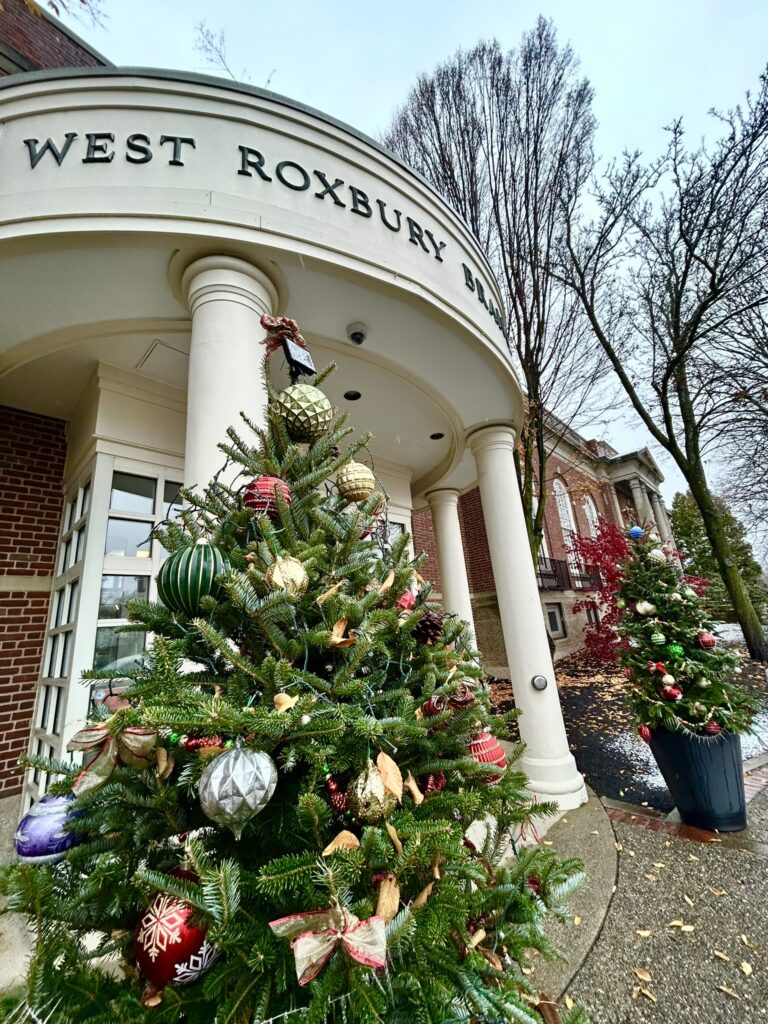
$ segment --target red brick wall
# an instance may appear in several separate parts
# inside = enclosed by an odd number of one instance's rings
[[[105,61],[97,57],[71,37],[53,21],[46,17],[32,14],[23,0],[3,0],[0,12],[0,42],[22,56],[34,70],[74,66],[104,66]]]
[[[13,795],[21,790],[24,771],[17,766],[18,756],[27,749],[48,617],[49,593],[0,592],[0,798]]]
[[[488,592],[495,592],[495,586],[479,489],[476,488],[460,496],[459,507],[465,560],[471,593]]]
[[[414,551],[417,555],[425,551],[428,557],[419,569],[420,574],[429,582],[433,584],[436,590],[440,591],[441,587],[436,545],[433,530],[431,511],[427,508],[413,511],[411,527]]]
[[[52,576],[63,505],[62,483],[66,450],[65,425],[62,421],[0,406],[0,575],[32,576]]]
[[[53,576],[63,501],[62,485],[66,450],[65,424],[58,420],[0,406],[0,797],[11,795],[21,789],[22,774],[15,764],[18,756],[26,749],[41,661],[48,614],[49,593],[14,589],[13,577],[49,577]]]

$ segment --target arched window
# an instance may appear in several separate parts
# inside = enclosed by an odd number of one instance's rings
[[[561,480],[555,479],[553,488],[559,519],[567,552],[567,560],[569,568],[575,573],[580,573],[579,559],[572,547],[576,534],[576,525],[570,497],[566,487]]]
[[[540,557],[549,558],[549,553],[545,529],[544,528],[544,524],[542,522],[542,536],[540,548]],[[537,495],[533,495],[532,500],[532,517],[535,518],[538,510],[539,500]]]
[[[582,505],[591,538],[596,538],[599,531],[599,519],[597,510],[594,501],[590,495],[586,495],[583,500]]]

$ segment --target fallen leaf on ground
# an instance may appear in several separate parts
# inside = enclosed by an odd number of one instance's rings
[[[656,868],[660,869],[665,867],[666,866],[664,862],[653,862],[653,866]]]
[[[717,897],[723,897],[728,895],[726,891],[721,889],[717,889],[710,886],[709,888],[711,893]]]
[[[684,924],[680,926],[680,931],[688,933],[694,931],[694,925],[690,924]]]
[[[635,855],[634,851],[630,851],[632,850],[628,851],[627,852],[630,857],[634,857]]]
[[[599,830],[593,830],[592,829],[591,834],[598,835],[599,837]]]
[[[582,918],[578,915],[574,916],[573,921],[574,925],[579,926],[582,922]]]
[[[620,852],[623,850],[623,846],[620,842],[616,841],[614,845],[615,845],[616,850]]]
[[[651,975],[645,968],[639,967],[634,967],[633,970],[634,974],[642,981],[649,983],[652,981]]]
[[[635,931],[637,935],[643,938],[648,937],[652,934],[652,930],[643,930],[639,929]]]
[[[654,993],[645,987],[641,987],[640,992],[643,996],[654,1003],[657,1003],[657,998]]]
[[[736,992],[727,986],[717,986],[718,990],[719,990],[732,997],[733,998],[738,999],[742,998]]]
[[[542,844],[546,846],[551,846],[553,845],[552,841],[544,840],[543,839]]]
[[[721,960],[729,962],[731,958],[725,953],[719,950],[714,950],[714,955]]]
[[[750,976],[753,972],[752,966],[746,961],[741,961],[740,968],[745,975],[746,976]]]
[[[694,907],[694,902],[688,895],[684,894],[683,898],[684,898],[685,902],[691,907]]]
[[[572,998],[566,995],[564,1000],[566,1008],[570,1010],[574,1008],[575,1004]]]
[[[646,873],[644,877],[648,880],[652,882],[658,881],[657,880],[657,876],[649,873]]]
[[[681,919],[676,919],[671,922],[669,922],[668,927],[681,927],[685,922]]]
[[[688,855],[690,861],[699,861],[700,859],[699,857],[691,854]]]

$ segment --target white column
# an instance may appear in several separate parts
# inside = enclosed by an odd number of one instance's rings
[[[529,778],[529,788],[536,794],[556,800],[562,809],[573,808],[586,801],[586,789],[568,745],[524,518],[514,460],[515,434],[509,425],[480,428],[469,436],[468,443],[474,454],[509,669],[516,705],[522,712],[519,721],[520,735],[527,746],[520,763]],[[533,677],[545,677],[545,689],[533,688]]]
[[[458,508],[459,492],[455,489],[442,489],[428,492],[426,498],[431,512],[436,545],[444,610],[457,616],[468,623],[474,638],[475,633],[471,600],[466,568]]]
[[[671,534],[665,512],[662,508],[659,495],[655,492],[651,492],[650,499],[657,528],[661,541],[665,543],[671,540]]]
[[[208,256],[195,261],[185,271],[182,282],[192,317],[192,327],[187,390],[187,421],[185,455],[185,484],[202,489],[225,463],[225,457],[217,446],[225,440],[227,427],[242,428],[241,410],[259,425],[266,423],[267,395],[261,376],[261,364],[266,349],[260,342],[265,334],[258,321],[263,314],[272,314],[277,304],[277,292],[265,274],[243,260],[226,256]]]
[[[624,518],[616,489],[614,484],[610,483],[608,484],[614,508],[614,512],[616,519],[616,524],[619,529],[623,529],[625,527]]]
[[[638,518],[639,523],[651,523],[653,519],[653,514],[648,499],[647,490],[645,486],[639,478],[634,478],[629,481]]]

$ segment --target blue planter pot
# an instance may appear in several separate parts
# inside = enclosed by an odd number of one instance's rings
[[[684,823],[704,829],[724,832],[739,831],[746,827],[746,808],[740,738],[738,734],[722,732],[715,737],[696,737],[687,733],[652,730],[650,744],[654,756]]]

